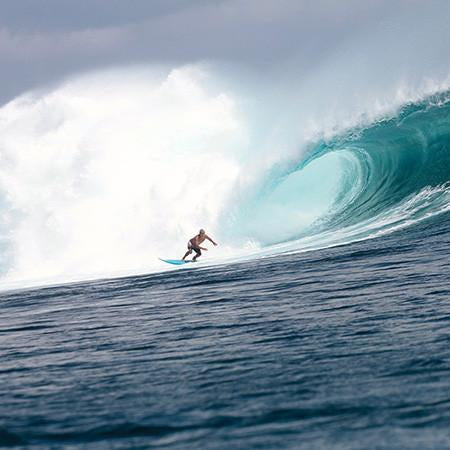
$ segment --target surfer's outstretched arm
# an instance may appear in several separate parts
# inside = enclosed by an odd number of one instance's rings
[[[208,239],[211,243],[212,241],[213,245],[217,246],[218,245],[213,239],[208,236],[205,236],[207,240]]]

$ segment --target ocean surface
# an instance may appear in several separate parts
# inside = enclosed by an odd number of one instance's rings
[[[377,238],[321,250],[275,256],[213,267],[196,267],[154,274],[3,292],[0,297],[0,443],[2,447],[26,448],[178,448],[241,448],[444,449],[450,446],[450,259],[450,216],[446,212],[412,226]]]

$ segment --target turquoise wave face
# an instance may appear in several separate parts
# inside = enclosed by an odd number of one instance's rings
[[[258,194],[242,203],[234,213],[234,228],[238,228],[248,239],[255,239],[264,246],[295,241],[332,232],[339,237],[365,238],[387,230],[394,230],[447,210],[450,203],[450,93],[442,93],[415,104],[406,105],[396,116],[376,122],[369,126],[349,130],[340,136],[314,143],[303,159],[287,168],[281,174],[279,169],[270,173]]]

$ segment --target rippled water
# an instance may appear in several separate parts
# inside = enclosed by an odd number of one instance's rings
[[[0,443],[4,445],[61,448],[146,448],[150,446],[181,448],[448,448],[450,441],[450,289],[448,280],[450,231],[447,213],[436,220],[377,239],[310,253],[283,256],[206,269],[199,267],[159,274],[2,293],[0,300]]]

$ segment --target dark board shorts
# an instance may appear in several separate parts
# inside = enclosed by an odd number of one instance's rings
[[[199,252],[201,251],[199,247],[195,246],[190,242],[192,241],[188,241],[188,242],[187,246],[188,250],[193,250],[198,253]]]

